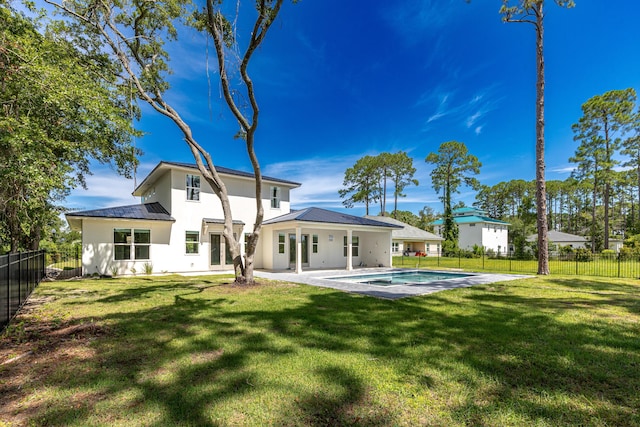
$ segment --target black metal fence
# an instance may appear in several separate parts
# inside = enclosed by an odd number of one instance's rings
[[[61,250],[47,250],[46,257],[47,276],[53,279],[66,279],[74,277],[78,277],[82,275],[81,266],[81,249],[79,245]]]
[[[45,276],[45,250],[15,253],[0,256],[0,330],[4,329],[22,306],[32,292],[38,285]]]
[[[569,254],[550,257],[549,264],[550,274],[576,275],[626,278],[640,278],[640,256],[636,255],[608,254],[598,254],[583,253],[579,254]],[[397,267],[420,268],[451,268],[475,271],[508,272],[533,274],[537,274],[537,259],[519,259],[513,256],[491,257],[486,255],[469,256],[469,254],[460,254],[456,256],[451,257],[433,256],[424,257],[408,256],[394,256],[393,265]]]

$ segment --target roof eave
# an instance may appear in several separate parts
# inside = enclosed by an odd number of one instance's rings
[[[173,162],[161,161],[154,168],[136,188],[131,195],[138,197],[141,197],[144,193],[147,187],[157,180],[155,176],[159,170],[165,170],[176,169],[184,171],[199,171],[197,167],[178,164]],[[284,185],[292,189],[300,187],[301,183],[291,181],[274,179],[262,177],[262,182]],[[256,177],[251,177],[227,173],[223,172],[219,172],[220,176],[224,176],[253,181]]]

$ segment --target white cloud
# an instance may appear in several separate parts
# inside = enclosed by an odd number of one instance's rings
[[[86,177],[87,189],[79,188],[74,189],[66,199],[65,206],[72,210],[85,210],[98,209],[108,207],[128,205],[139,203],[140,199],[131,195],[135,188],[135,183],[134,179],[128,179],[119,175],[112,169],[104,165],[96,164],[92,166],[93,175]],[[154,163],[141,163],[137,170],[137,185],[157,165]]]
[[[411,0],[413,1],[393,2],[389,2],[390,6],[384,11],[384,17],[390,25],[397,32],[404,37],[407,44],[413,44],[420,40],[420,36],[429,33],[433,33],[450,23],[450,16],[456,10],[452,6],[453,0]]]
[[[469,128],[473,127],[476,122],[482,117],[482,113],[479,111],[477,111],[477,112],[467,118],[466,123],[467,128]]]
[[[342,207],[338,191],[342,186],[345,170],[350,167],[361,157],[366,154],[329,158],[297,160],[272,164],[265,166],[264,171],[265,175],[283,178],[301,183],[301,187],[292,191],[291,195],[293,208],[297,208],[320,205],[324,207]]]
[[[560,167],[550,168],[551,173],[552,172],[558,173],[562,174],[571,173],[575,170],[576,166],[561,166],[563,167],[558,166]]]

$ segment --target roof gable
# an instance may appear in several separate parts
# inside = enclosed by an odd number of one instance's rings
[[[400,229],[394,229],[392,232],[392,238],[397,239],[408,239],[431,240],[444,240],[443,238],[434,234],[411,225],[398,220],[391,217],[373,216],[366,215],[365,218],[372,219],[401,227]]]
[[[566,233],[554,230],[549,230],[547,233],[547,239],[554,243],[585,243],[588,241],[585,237],[568,233]],[[527,237],[527,241],[537,241],[537,234],[533,234]]]
[[[199,170],[196,164],[177,162],[161,161],[142,181],[136,188],[133,193],[134,196],[142,196],[144,190],[153,184],[158,178],[163,171],[173,169],[189,169],[199,174]],[[255,175],[252,173],[241,171],[220,166],[215,166],[216,171],[221,175],[224,175],[249,179],[255,179]],[[301,184],[296,182],[267,176],[262,175],[263,182],[269,182],[295,188],[300,187]]]
[[[499,225],[505,225],[509,227],[510,223],[503,221],[484,216],[474,215],[467,215],[461,216],[453,217],[454,222],[457,224],[485,223]],[[434,225],[441,225],[445,222],[442,218],[431,223]]]

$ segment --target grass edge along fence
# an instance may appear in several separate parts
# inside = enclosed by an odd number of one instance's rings
[[[537,274],[537,259],[518,259],[512,256],[489,257],[485,254],[481,255],[471,256],[465,253],[461,253],[452,257],[435,256],[420,257],[412,256],[393,256],[393,266],[408,268],[447,268],[477,271],[505,272]],[[640,278],[640,256],[621,256],[621,254],[589,254],[571,254],[549,257],[550,274],[592,276],[618,278]]]
[[[45,276],[45,250],[34,251],[13,253],[0,256],[0,331],[4,330],[40,282]]]

